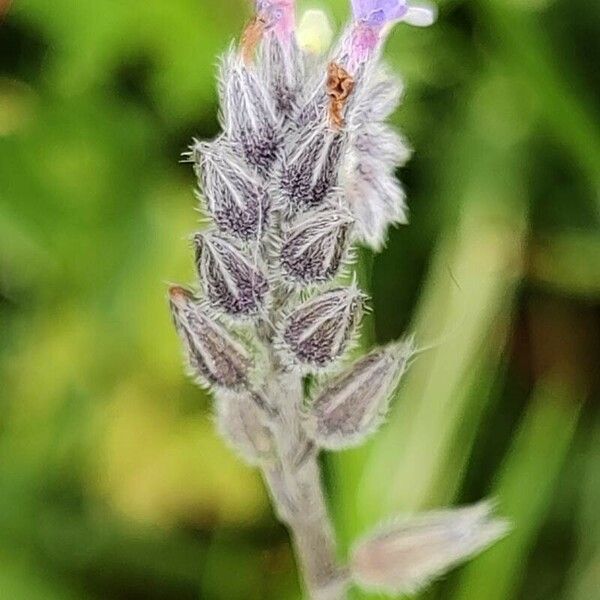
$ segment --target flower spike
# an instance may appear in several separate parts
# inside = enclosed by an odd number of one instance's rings
[[[507,532],[507,521],[495,517],[490,503],[390,522],[361,538],[345,563],[340,562],[335,535],[324,495],[318,458],[320,450],[340,451],[362,443],[379,428],[415,348],[411,339],[356,356],[351,365],[341,365],[355,344],[362,316],[368,309],[366,297],[350,274],[356,244],[363,244],[377,250],[384,246],[389,226],[407,222],[405,195],[395,172],[410,157],[410,148],[386,121],[401,101],[403,84],[381,59],[384,41],[395,22],[424,26],[433,23],[435,12],[431,7],[412,5],[410,0],[351,0],[354,18],[327,58],[323,55],[331,39],[325,15],[311,10],[296,31],[295,0],[251,0],[256,11],[239,44],[226,51],[219,68],[220,134],[210,142],[195,141],[187,156],[197,173],[202,213],[213,224],[194,236],[198,295],[177,285],[169,290],[171,311],[191,375],[214,395],[219,433],[245,461],[261,469],[277,516],[292,532],[308,598],[346,600],[351,585],[392,593],[416,591],[464,560],[485,549]]]

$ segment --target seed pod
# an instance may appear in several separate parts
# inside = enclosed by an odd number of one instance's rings
[[[279,188],[281,192],[283,207],[288,213],[292,214],[322,205],[337,186],[340,172],[345,154],[347,138],[343,132],[330,129],[326,123],[316,123],[298,134],[290,152],[284,160],[280,175]]]
[[[324,209],[301,217],[284,233],[280,255],[280,262],[284,275],[294,282],[306,285],[326,282],[336,276],[347,252],[351,230],[354,219],[348,211],[335,207],[329,206]]]
[[[235,153],[240,155],[261,177],[268,178],[271,170],[278,157],[282,142],[282,133],[276,114],[276,110],[264,85],[254,70],[247,67],[233,52],[225,57],[221,67],[223,124],[226,137]]]
[[[171,309],[175,325],[184,345],[191,373],[202,386],[213,385],[228,389],[237,389],[247,384],[253,362],[249,353],[226,329],[202,310],[189,291],[175,285],[169,292]]]
[[[206,206],[216,225],[220,230],[244,241],[260,239],[270,223],[270,198],[265,188],[255,175],[249,171],[241,162],[234,157],[225,140],[221,138],[214,143],[197,143],[191,153],[196,164],[196,171],[200,180]]]
[[[237,244],[216,233],[198,233],[194,237],[197,270],[206,295],[213,306],[234,317],[247,317],[256,315],[263,308],[268,288],[267,280],[256,263],[247,257]]]
[[[249,393],[220,392],[216,394],[217,422],[220,433],[232,447],[248,464],[256,466],[269,457],[273,452],[273,441],[271,432],[264,422],[260,411]]]
[[[413,594],[438,577],[461,562],[479,553],[496,541],[506,535],[510,528],[507,521],[493,517],[493,505],[487,501],[475,505],[458,509],[422,514],[410,519],[388,524],[375,533],[368,536],[357,544],[352,554],[352,574],[355,581],[364,588],[391,594]]]
[[[321,447],[334,450],[347,448],[358,445],[364,441],[368,435],[374,433],[385,417],[388,410],[391,397],[406,369],[407,363],[414,350],[412,340],[383,348],[379,348],[355,362],[350,369],[330,382],[312,404],[307,419],[307,425],[313,438]]]
[[[283,346],[297,363],[313,369],[326,368],[343,355],[352,337],[364,309],[365,297],[356,286],[353,285],[347,288],[338,288],[322,294],[303,303],[288,316],[284,323],[281,337]]]

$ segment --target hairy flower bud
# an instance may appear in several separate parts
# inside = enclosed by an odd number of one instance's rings
[[[213,143],[196,143],[191,152],[202,189],[204,202],[217,227],[222,231],[242,240],[255,240],[262,237],[270,221],[270,198],[264,186],[253,173],[249,173],[247,169],[239,160],[235,158],[227,144],[222,138]]]
[[[403,190],[390,168],[385,169],[380,162],[370,157],[355,155],[348,164],[352,166],[344,181],[344,187],[349,205],[356,222],[356,232],[360,241],[376,250],[380,250],[385,241],[387,230],[390,225],[408,223],[408,211]]]
[[[396,110],[402,98],[404,87],[402,82],[379,63],[373,63],[365,70],[360,79],[360,83],[357,87],[355,100],[352,107],[351,117],[354,127],[362,127],[385,120]]]
[[[307,419],[307,424],[313,438],[321,447],[334,450],[352,447],[361,443],[378,428],[387,413],[391,397],[406,369],[407,363],[415,348],[410,341],[376,349],[353,364],[349,370],[337,377],[322,390],[317,398],[311,405]]]
[[[251,465],[258,465],[273,453],[273,441],[271,432],[263,421],[263,416],[260,411],[250,393],[246,392],[234,393],[236,392],[223,391],[216,394],[217,422],[220,433],[247,463]]]
[[[221,325],[202,310],[190,292],[175,285],[169,291],[171,310],[176,328],[184,345],[191,373],[202,385],[208,386],[213,385],[228,389],[236,389],[247,383],[252,366],[252,360],[247,350]]]
[[[326,208],[299,217],[293,225],[284,233],[280,254],[280,263],[284,275],[292,281],[301,284],[307,284],[322,283],[330,280],[337,275],[344,260],[348,248],[350,235],[354,219],[348,211],[338,207],[328,206]]]
[[[404,138],[391,128],[381,123],[372,123],[361,128],[352,139],[353,150],[358,156],[357,160],[365,159],[373,164],[379,163],[379,172],[388,172],[406,164],[411,157],[411,150]],[[355,164],[349,160],[350,165]]]
[[[259,73],[269,93],[277,115],[290,120],[298,109],[298,102],[305,74],[305,69],[300,50],[295,41],[284,44],[277,38],[268,38],[262,45],[260,54]]]
[[[418,515],[413,518],[389,524],[359,542],[354,549],[352,559],[352,574],[356,582],[363,587],[395,595],[415,593],[436,578],[465,560],[477,554],[505,535],[509,529],[507,521],[492,517],[493,505],[487,501],[472,506]]]
[[[231,52],[223,62],[221,70],[222,88],[222,107],[225,135],[235,153],[240,155],[261,177],[268,178],[272,167],[278,159],[282,141],[282,136],[276,110],[269,94],[255,70],[248,68],[238,56]]]
[[[268,289],[267,280],[257,265],[258,260],[252,260],[245,255],[237,244],[221,235],[213,232],[196,234],[194,238],[197,270],[206,295],[210,301],[212,305],[235,317],[254,316],[262,309]]]
[[[298,135],[290,153],[284,160],[280,176],[279,187],[283,203],[283,208],[292,214],[322,205],[336,187],[345,154],[347,136],[343,132],[334,130],[328,127],[327,123],[323,120],[302,131]]]
[[[356,286],[333,289],[305,302],[295,309],[285,320],[281,337],[282,345],[297,363],[312,368],[324,368],[329,366],[345,352],[361,317],[365,301],[365,297]]]

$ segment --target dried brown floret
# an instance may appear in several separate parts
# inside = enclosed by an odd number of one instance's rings
[[[335,62],[331,62],[328,67],[327,80],[327,92],[330,99],[328,112],[331,123],[334,128],[339,129],[345,125],[344,110],[348,100],[355,87],[355,80],[342,66]]]

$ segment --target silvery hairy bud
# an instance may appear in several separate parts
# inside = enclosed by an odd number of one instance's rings
[[[412,594],[463,561],[479,553],[508,533],[509,522],[493,517],[493,505],[487,501],[472,506],[418,515],[413,518],[389,524],[359,542],[354,549],[352,557],[352,573],[355,581],[363,587],[391,594]]]
[[[289,213],[293,214],[323,205],[333,191],[338,185],[339,176],[345,154],[347,138],[344,132],[330,128],[324,118],[322,122],[315,123],[309,128],[298,133],[295,140],[285,158],[281,167],[280,180],[278,184],[281,196],[282,206]]]
[[[352,150],[362,159],[366,158],[380,165],[381,171],[392,173],[398,167],[404,166],[411,157],[411,150],[406,139],[391,128],[382,123],[374,122],[359,129],[352,139]]]
[[[387,414],[392,395],[407,367],[407,363],[414,351],[412,340],[382,348],[378,348],[357,361],[345,372],[331,381],[321,392],[311,405],[307,417],[307,425],[314,440],[323,448],[334,450],[349,448],[364,442],[367,436],[375,432]]]
[[[403,93],[403,84],[398,78],[390,74],[384,67],[377,63],[371,63],[360,78],[352,108],[352,119],[353,125],[360,127],[373,123],[385,121],[397,108],[401,101]]]
[[[171,309],[175,325],[184,346],[191,373],[201,385],[208,386],[212,385],[228,389],[236,389],[247,384],[253,364],[252,358],[246,348],[227,331],[223,326],[213,319],[202,309],[189,291],[174,285],[169,291]]]
[[[302,215],[287,229],[283,235],[279,259],[284,276],[296,284],[314,284],[329,281],[337,275],[346,256],[349,244],[354,219],[348,211],[340,207],[328,206],[324,209]]]
[[[234,156],[223,138],[211,143],[196,143],[190,153],[195,163],[203,194],[204,203],[216,226],[222,231],[244,241],[260,239],[269,225],[271,204],[268,192],[257,176],[252,173]]]
[[[264,422],[264,417],[250,393],[222,391],[216,394],[217,422],[220,433],[247,463],[251,465],[257,465],[270,458],[274,450],[273,440],[271,432]]]
[[[408,222],[408,211],[403,190],[391,169],[383,167],[380,161],[367,156],[360,156],[353,153],[352,159],[348,163],[349,169],[344,181],[344,188],[352,213],[356,220],[356,232],[360,241],[376,250],[380,250],[385,242],[387,230],[391,224],[404,224]]]
[[[263,307],[268,289],[267,280],[258,265],[258,258],[249,258],[236,243],[217,233],[197,233],[194,237],[197,270],[206,295],[213,306],[234,317],[247,317],[256,315]]]
[[[285,44],[277,38],[272,36],[266,39],[263,43],[260,56],[260,75],[271,97],[276,113],[286,118],[291,118],[298,108],[298,101],[304,77],[304,64],[298,47],[294,39]]]
[[[232,51],[223,62],[221,70],[222,88],[222,106],[225,135],[235,152],[240,154],[250,167],[254,168],[261,177],[268,178],[271,170],[278,158],[282,140],[282,134],[272,99],[255,71],[244,64],[243,60]]]
[[[342,356],[346,350],[360,320],[364,308],[365,298],[361,291],[354,285],[347,288],[337,288],[319,295],[305,302],[295,309],[284,321],[281,336],[282,345],[295,362],[311,369],[318,369],[327,367]]]

